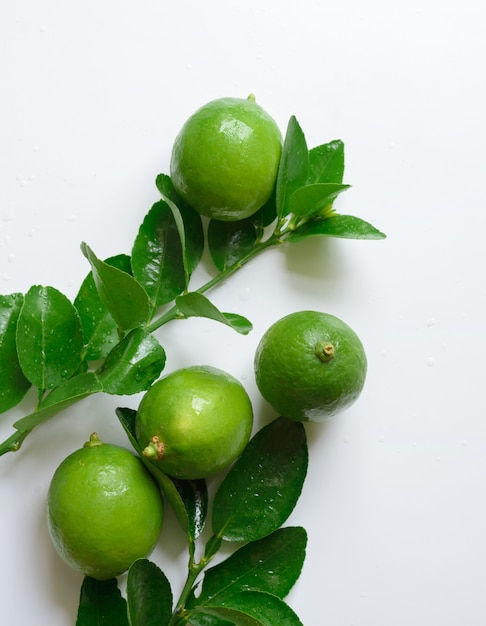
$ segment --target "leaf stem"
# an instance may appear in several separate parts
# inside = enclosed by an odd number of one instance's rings
[[[215,276],[199,288],[195,290],[198,293],[203,294],[228,278],[252,259],[271,246],[276,245],[282,242],[282,235],[277,235],[274,233],[267,239],[256,246],[236,263],[230,266]],[[146,329],[150,334],[168,322],[179,317],[184,317],[180,312],[175,304],[167,311],[149,325]]]

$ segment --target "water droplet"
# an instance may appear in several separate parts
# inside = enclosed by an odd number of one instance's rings
[[[428,357],[427,361],[427,365],[430,367],[433,367],[435,365],[435,361],[434,357]]]
[[[251,295],[251,291],[249,287],[248,287],[241,289],[239,293],[239,299],[242,301],[246,301],[250,299]]]
[[[431,318],[426,322],[426,326],[428,327],[432,327],[436,325],[436,322],[435,318]]]

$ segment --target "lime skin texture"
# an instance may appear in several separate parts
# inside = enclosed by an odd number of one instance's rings
[[[204,365],[178,369],[156,382],[144,395],[138,409],[135,424],[135,435],[144,452],[160,470],[173,477],[181,479],[200,479],[213,475],[230,465],[242,452],[249,440],[253,424],[253,412],[250,398],[241,383],[231,375],[219,369]]]
[[[344,322],[335,316],[317,311],[298,311],[282,318],[269,327],[262,337],[256,349],[254,363],[256,382],[263,397],[281,415],[293,420],[320,422],[336,415],[351,406],[361,394],[367,374],[367,359],[363,345],[356,333]]]
[[[141,461],[126,449],[115,445],[100,442],[93,445],[88,444],[67,457],[55,471],[48,490],[47,507],[48,530],[57,553],[71,567],[82,574],[100,580],[107,580],[123,574],[136,559],[148,557],[152,553],[161,533],[163,517],[163,504],[159,488]],[[100,441],[93,434],[91,440]]]
[[[250,97],[246,99],[234,98],[222,98],[211,101],[200,108],[186,121],[176,138],[172,150],[170,168],[170,174],[174,186],[181,198],[201,214],[211,218],[226,221],[240,220],[251,216],[269,200],[274,190],[282,148],[282,136],[274,119]]]

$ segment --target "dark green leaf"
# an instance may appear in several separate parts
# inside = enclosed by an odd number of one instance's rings
[[[149,316],[149,299],[144,289],[134,277],[127,273],[100,260],[86,243],[82,243],[81,250],[91,265],[94,281],[100,297],[111,314],[118,327],[123,330],[130,330],[147,321]]]
[[[286,237],[286,241],[293,242],[297,242],[314,235],[354,239],[375,240],[384,239],[386,235],[367,222],[359,218],[347,215],[337,215],[321,220],[309,221],[291,233]]]
[[[164,349],[153,335],[140,328],[136,328],[129,333],[115,346],[97,372],[105,392],[115,395],[130,395],[146,390],[160,375],[165,365],[166,357]]]
[[[292,194],[300,187],[306,183],[308,174],[308,150],[305,137],[295,117],[292,116],[289,121],[282,151],[282,154],[277,177],[276,190],[276,206],[278,216],[282,217],[286,215],[290,212],[289,201]]]
[[[289,205],[290,210],[294,215],[304,217],[313,215],[323,210],[334,201],[339,194],[346,190],[351,186],[334,183],[316,183],[301,187],[294,192],[290,198]]]
[[[126,600],[122,597],[117,585],[117,580],[113,579],[106,581],[98,581],[89,577],[85,577],[82,584],[76,624],[76,626],[129,626]]]
[[[223,271],[237,263],[254,247],[257,239],[255,227],[249,219],[233,222],[227,222],[219,220],[210,220],[208,228],[208,244],[211,256],[214,263],[218,270]]]
[[[205,613],[200,612],[192,613],[191,611],[189,626],[234,626],[234,621],[228,621],[219,617]]]
[[[306,531],[300,527],[288,527],[279,529],[263,539],[246,544],[222,562],[206,571],[203,581],[201,592],[196,600],[197,604],[224,604],[229,597],[241,592],[249,590],[262,591],[284,599],[300,575],[304,561],[307,538]]]
[[[309,151],[309,168],[308,183],[342,183],[344,172],[344,145],[341,140],[335,140],[314,148]]]
[[[170,177],[164,174],[159,174],[156,179],[156,185],[162,196],[169,202],[177,207],[183,220],[184,236],[182,239],[184,243],[185,263],[189,277],[199,263],[204,249],[204,235],[201,216],[191,207],[180,198],[174,188]]]
[[[264,623],[245,612],[232,608],[217,606],[203,606],[191,611],[188,624],[191,626],[226,626],[227,624],[231,626],[264,626]],[[216,621],[199,621],[199,617],[206,615],[216,618]],[[280,626],[280,623],[275,623],[271,626]]]
[[[174,485],[183,501],[185,509],[187,513],[189,522],[189,533],[192,539],[196,539],[201,533],[204,528],[208,509],[208,495],[205,480],[201,479],[193,480],[183,480],[171,478]]]
[[[204,525],[208,498],[205,480],[192,481],[183,489],[181,485],[182,481],[176,482],[158,469],[152,462],[143,455],[143,451],[135,436],[135,427],[136,411],[126,408],[117,408],[116,413],[132,445],[137,452],[147,468],[156,480],[175,514],[181,526],[191,539],[196,539]],[[189,494],[192,493],[192,500]]]
[[[27,293],[18,319],[16,340],[19,360],[24,375],[41,391],[57,386],[77,371],[82,359],[83,339],[81,325],[77,311],[67,297],[53,287],[32,286]]]
[[[277,216],[276,201],[276,189],[274,189],[272,195],[263,207],[254,214],[248,218],[254,225],[257,231],[258,236],[261,236],[265,228],[274,222]]]
[[[229,326],[241,334],[248,334],[252,328],[251,322],[247,319],[237,314],[229,313],[223,313],[203,295],[197,292],[191,292],[176,298],[176,306],[185,317],[203,317],[217,321]]]
[[[152,562],[146,559],[141,559],[134,562],[129,569],[127,577],[127,598],[129,622],[130,626],[168,626],[172,615],[172,594],[170,584],[163,572]]]
[[[166,202],[162,200],[154,204],[141,225],[132,250],[132,264],[134,275],[149,296],[152,310],[172,300],[185,289],[186,281],[183,259],[183,248],[177,225],[172,211]]]
[[[280,417],[260,430],[250,441],[240,457],[227,474],[215,495],[212,519],[214,533],[228,541],[252,541],[265,537],[279,528],[291,513],[300,495],[307,470],[308,456],[305,430],[302,424]]]
[[[18,293],[0,297],[0,413],[6,411],[19,403],[31,386],[30,381],[24,376],[18,359],[16,343],[16,334],[17,322],[23,302],[23,295]]]
[[[67,380],[51,391],[44,399],[39,409],[15,422],[14,427],[20,430],[30,430],[39,424],[56,415],[63,410],[77,402],[91,395],[102,391],[102,386],[97,376],[91,372],[87,372],[78,375]]]
[[[104,359],[119,339],[119,332],[118,327],[105,304],[99,296],[92,273],[90,271],[84,280],[74,301],[74,305],[79,313],[85,341],[84,355],[88,361]],[[122,254],[105,260],[105,263],[131,275],[131,264],[129,255]]]
[[[224,604],[225,608],[231,608],[255,619],[263,626],[304,626],[293,610],[284,602],[280,599],[270,594],[256,591],[244,591],[229,598]]]

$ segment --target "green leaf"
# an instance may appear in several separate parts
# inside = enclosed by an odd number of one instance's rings
[[[304,217],[313,215],[325,209],[328,205],[332,203],[339,194],[346,190],[351,186],[334,183],[316,183],[303,186],[295,191],[290,198],[289,203],[290,210],[294,215]]]
[[[309,151],[309,166],[308,183],[342,183],[344,172],[344,143],[340,140],[335,140],[328,143],[315,147]]]
[[[212,518],[213,532],[220,537],[228,541],[252,541],[263,538],[278,529],[290,515],[300,495],[307,471],[308,455],[305,430],[302,424],[280,417],[263,428],[252,438],[244,451],[225,477],[215,495]]]
[[[132,445],[139,455],[145,466],[154,477],[174,512],[179,523],[190,539],[196,539],[204,527],[208,503],[208,496],[205,480],[189,481],[183,488],[182,481],[175,481],[162,472],[148,459],[143,455],[143,451],[136,438],[135,427],[136,411],[126,408],[117,408],[116,413]]]
[[[200,594],[195,602],[199,605],[207,603],[216,604],[224,604],[229,597],[244,591],[251,590],[266,592],[283,599],[289,592],[300,575],[304,561],[307,538],[306,531],[300,527],[288,527],[279,529],[261,540],[248,543],[235,552],[222,562],[206,571]]]
[[[129,569],[127,577],[127,597],[129,622],[130,626],[168,626],[172,615],[172,594],[169,581],[157,565],[146,559],[141,559],[134,562]]]
[[[205,480],[201,479],[193,480],[184,480],[172,478],[171,479],[181,498],[187,514],[189,523],[189,534],[192,539],[196,539],[200,535],[204,528],[208,510],[208,494]]]
[[[227,626],[264,626],[264,623],[243,611],[231,608],[219,606],[203,606],[189,612],[189,622],[190,626]],[[209,620],[209,621],[204,620],[205,615],[216,618],[216,621]],[[277,626],[276,622],[271,626]],[[200,620],[201,616],[204,619]]]
[[[32,286],[25,296],[18,320],[16,338],[19,361],[23,372],[27,379],[41,391],[55,387],[74,374],[82,362],[83,339],[81,325],[77,311],[67,297],[53,287]]]
[[[303,626],[302,622],[291,608],[287,604],[277,597],[271,594],[255,591],[244,591],[231,597],[224,603],[224,607],[238,611],[257,620],[263,626]]]
[[[123,330],[130,330],[147,321],[150,313],[148,296],[144,289],[134,277],[100,260],[86,243],[81,243],[81,250],[91,265],[94,281],[100,297],[111,314],[119,328]]]
[[[308,156],[308,150],[305,137],[295,117],[296,116],[292,116],[289,121],[283,146],[281,159],[277,176],[276,191],[276,201],[277,213],[279,217],[284,217],[290,212],[289,201],[292,194],[307,181],[309,161]]]
[[[213,262],[219,271],[223,271],[237,263],[251,251],[255,245],[257,238],[255,227],[249,219],[233,222],[227,222],[219,220],[210,220],[208,227],[208,245]]]
[[[195,292],[191,292],[176,298],[176,305],[180,312],[186,317],[203,317],[217,321],[229,326],[238,332],[245,335],[249,333],[252,329],[252,325],[250,321],[244,317],[237,314],[229,313],[223,313],[202,294]]]
[[[369,223],[359,218],[352,216],[335,214],[337,215],[320,220],[309,221],[285,237],[287,242],[297,242],[316,235],[342,238],[372,240],[378,240],[386,238],[385,234],[381,232]]]
[[[156,186],[171,208],[176,207],[182,218],[183,224],[183,235],[181,239],[183,242],[185,266],[189,277],[200,262],[204,248],[204,235],[201,216],[190,206],[182,200],[175,190],[170,177],[164,174],[159,174],[156,179]]]
[[[90,271],[83,282],[74,301],[74,305],[79,313],[85,341],[84,355],[88,361],[104,359],[119,339],[119,329],[107,307],[100,297],[95,284],[92,271]],[[131,275],[130,256],[121,254],[105,260],[105,263]]]
[[[21,369],[17,353],[16,336],[17,322],[23,302],[23,295],[18,293],[0,297],[0,413],[6,411],[19,403],[31,386],[30,381],[26,378]]]
[[[183,260],[183,250],[178,228],[172,211],[166,202],[161,200],[153,205],[139,229],[132,251],[132,264],[134,276],[144,288],[150,299],[151,306],[154,310],[158,307],[171,301],[186,288],[186,279]]]
[[[102,391],[103,389],[98,377],[93,372],[86,372],[73,377],[67,380],[51,391],[44,399],[39,409],[15,422],[14,427],[19,430],[30,430],[39,424],[56,415],[63,410],[71,406],[75,403],[89,396]]]
[[[89,577],[85,577],[82,584],[76,623],[76,626],[129,626],[127,614],[127,605],[126,601],[122,596],[118,588],[116,579],[111,579],[107,581],[98,581]]]
[[[140,328],[136,328],[131,331],[113,348],[97,371],[105,392],[115,395],[130,395],[146,390],[160,375],[165,365],[166,357],[164,349],[153,335]]]

